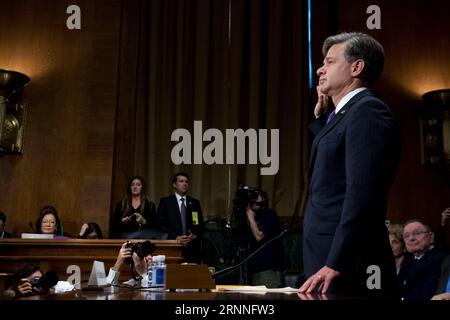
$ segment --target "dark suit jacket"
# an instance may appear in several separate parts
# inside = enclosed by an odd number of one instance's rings
[[[327,266],[342,273],[334,282],[330,292],[356,294],[381,294],[385,296],[396,291],[396,277],[395,264],[388,238],[385,220],[388,195],[399,160],[400,140],[399,132],[388,106],[373,95],[372,90],[365,90],[356,95],[338,112],[330,123],[325,125],[324,117],[315,121],[310,127],[316,135],[312,147],[310,163],[310,178],[308,202],[305,213],[303,241],[304,268],[305,276],[309,277],[322,267]],[[373,272],[366,269],[372,265],[379,266],[381,274],[381,290],[368,290],[366,281]]]
[[[180,212],[176,197],[174,194],[160,199],[157,214],[157,222],[162,230],[169,234],[169,239],[175,239],[177,236],[182,235],[182,226]],[[186,219],[187,229],[198,237],[202,237],[205,227],[200,203],[197,199],[187,196],[186,197],[187,202],[186,205]],[[198,218],[198,224],[195,224],[193,220],[193,212],[197,212]]]
[[[204,258],[202,252],[202,238],[205,228],[200,202],[194,198],[186,196],[187,203],[186,204],[186,225],[188,232],[191,232],[197,236],[197,238],[191,242],[185,247],[183,247],[183,256],[187,262],[198,263],[203,263]],[[161,198],[158,208],[157,215],[157,222],[160,229],[169,234],[169,239],[175,239],[178,235],[183,235],[180,211],[175,194],[167,197]],[[198,219],[198,223],[194,223],[193,216],[193,212],[197,212]]]
[[[4,231],[3,236],[3,238],[13,238],[13,235],[10,233],[6,231]],[[1,232],[0,235],[1,237]]]
[[[414,256],[408,255],[403,263],[399,273],[399,281],[401,288],[401,296],[407,300],[429,300],[435,294],[441,271],[441,265],[446,255],[439,251],[435,248],[428,250],[420,260],[414,259]]]

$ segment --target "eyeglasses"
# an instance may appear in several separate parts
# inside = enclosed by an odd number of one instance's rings
[[[415,231],[411,233],[405,233],[403,236],[404,239],[407,239],[411,237],[412,236],[416,237],[414,238],[418,238],[420,237],[424,234],[428,234],[430,231]]]

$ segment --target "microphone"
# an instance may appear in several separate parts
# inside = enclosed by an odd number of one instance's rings
[[[33,223],[31,222],[29,222],[29,225],[33,233],[35,232],[35,230],[33,226]]]
[[[229,273],[233,271],[243,264],[247,262],[249,260],[257,253],[263,249],[264,247],[283,236],[288,232],[288,229],[284,229],[280,234],[275,237],[271,239],[265,243],[251,254],[245,259],[239,263],[226,268],[216,272],[212,274],[212,278],[217,278],[215,277],[220,276]]]

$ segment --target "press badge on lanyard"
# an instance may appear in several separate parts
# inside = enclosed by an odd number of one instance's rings
[[[192,214],[192,221],[193,225],[199,225],[198,214],[198,212],[197,211],[193,211]]]

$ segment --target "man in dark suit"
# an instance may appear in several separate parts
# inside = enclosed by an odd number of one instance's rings
[[[437,300],[450,300],[450,256],[448,255],[447,255],[441,266],[441,272],[437,287],[436,294],[432,299]]]
[[[0,239],[3,238],[12,238],[12,234],[8,232],[5,230],[6,222],[6,214],[0,211]]]
[[[180,172],[174,175],[172,181],[172,186],[174,191],[173,195],[161,199],[158,207],[157,220],[162,230],[169,234],[169,239],[177,239],[184,247],[183,253],[187,262],[192,262],[201,263],[201,241],[205,227],[200,203],[197,199],[187,196],[189,185],[189,176],[185,173]]]
[[[375,96],[369,88],[381,77],[384,61],[383,46],[370,36],[360,33],[342,33],[326,39],[323,45],[324,62],[317,72],[319,76],[318,99],[314,112],[316,119],[310,127],[315,135],[311,152],[309,194],[305,215],[303,234],[303,249],[305,282],[299,289],[299,293],[310,293],[317,291],[324,293],[347,294],[355,296],[397,296],[395,263],[390,246],[385,221],[388,194],[394,178],[399,159],[400,137],[397,126],[387,105]],[[328,96],[336,107],[332,113],[328,112]]]
[[[403,236],[406,248],[409,254],[405,259],[399,273],[399,281],[402,298],[406,300],[427,300],[432,298],[437,289],[441,272],[441,265],[446,255],[434,247],[434,234],[428,226],[417,220],[410,220],[404,224]]]

